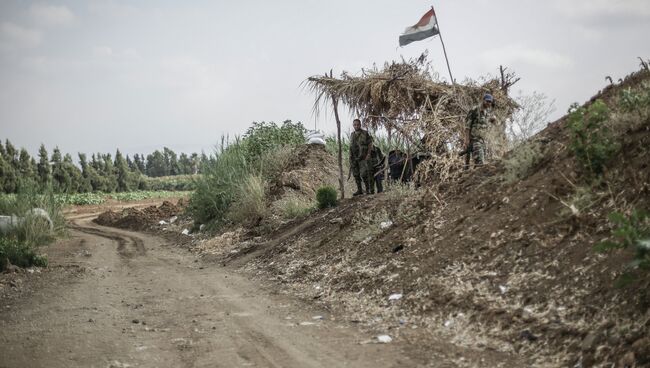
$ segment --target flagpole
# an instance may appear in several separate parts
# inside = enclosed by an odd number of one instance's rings
[[[441,30],[437,19],[437,15],[435,15],[435,11],[433,6],[431,6],[431,7],[434,12],[434,19],[436,20],[436,24],[440,38],[443,49],[444,54],[449,74],[451,79],[451,83],[455,85],[455,81],[452,75],[448,58],[446,51],[445,45],[443,40]]]

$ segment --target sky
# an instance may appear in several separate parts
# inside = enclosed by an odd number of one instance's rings
[[[606,85],[605,76],[618,79],[640,68],[637,57],[650,58],[650,0],[452,0],[426,1],[350,0],[220,1],[144,1],[94,0],[39,2],[23,0],[0,0],[0,138],[35,153],[42,142],[50,151],[55,145],[76,157],[76,152],[104,152],[147,153],[165,146],[180,152],[211,152],[221,136],[242,134],[253,121],[298,121],[331,134],[336,129],[332,114],[313,115],[314,96],[301,85],[306,78],[333,70],[335,76],[345,70],[353,74],[376,63],[415,57],[428,50],[431,63],[442,79],[448,78],[439,37],[435,37],[398,48],[398,35],[434,5],[455,80],[497,73],[499,65],[505,65],[522,79],[513,88],[514,93],[542,92],[555,102],[556,110],[551,119],[561,117],[572,102],[584,102]],[[350,131],[352,117],[343,115],[344,130]]]

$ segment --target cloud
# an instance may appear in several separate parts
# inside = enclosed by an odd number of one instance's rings
[[[32,48],[38,46],[42,40],[42,35],[38,30],[26,28],[10,22],[3,22],[0,26],[0,44],[24,48]]]
[[[608,0],[573,0],[569,1],[563,0],[554,0],[553,7],[560,14],[570,18],[579,19],[591,22],[601,22],[627,24],[630,20],[646,20],[650,18],[650,3],[646,0],[620,0],[616,1]]]
[[[481,58],[491,65],[505,64],[509,65],[526,64],[538,67],[554,69],[570,67],[574,63],[571,59],[561,54],[548,50],[533,48],[521,45],[508,45],[503,47],[488,50],[482,53]]]
[[[48,26],[57,26],[68,25],[75,21],[75,16],[67,7],[63,6],[40,4],[34,4],[30,7],[29,12],[32,17],[39,25]]]
[[[113,55],[113,51],[111,47],[105,46],[96,46],[92,48],[93,55],[94,55],[98,57],[108,57],[112,55]]]

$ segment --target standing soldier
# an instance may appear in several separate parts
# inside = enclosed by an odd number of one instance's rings
[[[482,104],[472,109],[468,114],[466,119],[467,125],[466,129],[467,133],[466,140],[467,144],[465,154],[467,155],[465,165],[467,169],[473,156],[475,165],[481,165],[485,163],[486,159],[486,138],[489,125],[497,122],[493,112],[494,97],[490,94],[484,94]]]
[[[351,135],[350,142],[350,160],[351,170],[354,176],[357,187],[357,191],[352,196],[357,196],[363,194],[362,183],[365,184],[366,194],[374,194],[373,160],[371,156],[373,149],[372,136],[365,130],[361,129],[361,121],[355,118],[353,122],[354,131]]]

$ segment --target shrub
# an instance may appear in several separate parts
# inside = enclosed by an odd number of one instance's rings
[[[642,117],[647,111],[650,106],[650,83],[644,82],[639,89],[633,89],[629,87],[621,91],[619,99],[619,103],[625,112],[635,112]]]
[[[510,156],[504,161],[505,170],[503,177],[506,183],[512,183],[518,180],[524,179],[529,175],[531,170],[540,162],[543,157],[541,149],[541,145],[537,142],[525,142],[514,148]]]
[[[203,166],[204,174],[195,180],[196,188],[190,199],[188,209],[198,224],[220,223],[224,221],[231,205],[238,193],[239,185],[252,173],[253,169],[246,158],[245,151],[241,139],[237,138],[232,142],[228,142],[227,137],[222,137],[221,145],[217,147],[216,158]]]
[[[605,165],[618,150],[618,145],[614,140],[611,132],[609,128],[606,124],[610,116],[609,109],[602,100],[598,100],[587,108],[583,107],[578,107],[577,104],[572,105],[568,119],[568,125],[571,132],[571,139],[570,146],[582,168],[593,178],[602,174]]]
[[[260,157],[265,153],[272,151],[277,148],[287,145],[291,145],[304,144],[306,130],[300,122],[294,123],[290,120],[286,120],[279,126],[273,122],[254,122],[252,126],[246,131],[242,142],[245,155],[249,161],[254,160]]]
[[[597,251],[604,252],[613,249],[621,249],[631,247],[635,248],[635,258],[631,265],[646,270],[650,270],[650,216],[647,212],[634,210],[629,217],[618,212],[614,212],[609,215],[609,219],[615,226],[612,232],[612,236],[614,240],[609,240],[598,243],[595,247]]]
[[[330,186],[325,186],[318,189],[316,195],[316,199],[318,204],[318,208],[322,209],[331,207],[335,207],[337,204],[337,193],[336,189]]]
[[[234,202],[229,212],[229,219],[236,223],[241,223],[250,226],[256,226],[266,214],[267,210],[266,205],[266,183],[259,175],[249,175],[243,182],[238,185],[237,192]]]
[[[5,260],[8,260],[12,264],[21,267],[29,267],[33,265],[41,267],[46,267],[48,262],[46,257],[35,253],[34,247],[29,246],[24,243],[19,241],[15,236],[0,236],[0,271],[3,271],[7,265]]]

